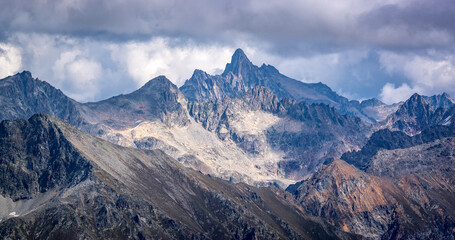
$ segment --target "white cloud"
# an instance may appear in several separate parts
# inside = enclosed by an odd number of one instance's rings
[[[55,77],[59,84],[66,87],[68,89],[67,94],[71,97],[77,99],[93,99],[99,91],[98,80],[102,74],[102,66],[97,62],[83,56],[82,52],[78,50],[73,50],[75,51],[63,52],[55,63],[53,69]]]
[[[423,56],[412,54],[404,55],[388,52],[384,52],[380,53],[380,61],[385,70],[391,74],[401,74],[409,79],[409,85],[404,85],[396,89],[401,89],[402,91],[411,89],[413,91],[425,95],[430,95],[439,94],[443,92],[447,92],[453,96],[455,93],[455,56],[440,54],[431,50],[427,55]],[[386,85],[383,90],[389,91],[391,87]],[[385,96],[389,96],[386,93]]]
[[[418,88],[412,88],[404,82],[400,87],[395,87],[395,85],[391,83],[386,83],[382,89],[380,95],[380,97],[383,102],[387,104],[391,104],[406,100],[407,99],[413,94],[422,90]]]
[[[234,51],[234,48],[213,45],[201,46],[190,43],[187,43],[176,46],[171,43],[169,39],[161,38],[157,38],[146,42],[131,42],[123,44],[112,44],[111,47],[113,59],[126,67],[128,73],[136,82],[139,87],[149,80],[159,75],[164,75],[176,84],[181,85],[186,79],[190,78],[195,68],[206,71],[211,74],[217,73],[229,61],[230,57]]]
[[[22,58],[20,49],[10,44],[0,43],[0,78],[3,78],[16,73],[21,70],[20,69],[22,64]]]

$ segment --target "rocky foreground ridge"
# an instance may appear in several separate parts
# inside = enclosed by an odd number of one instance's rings
[[[0,125],[0,230],[0,238],[5,239],[207,239],[328,239],[339,238],[348,239],[356,237],[338,230],[320,219],[307,216],[295,206],[269,189],[260,189],[242,184],[233,184],[201,174],[185,167],[161,151],[141,150],[118,146],[81,132],[72,126],[47,115],[39,114],[27,120],[3,121]]]

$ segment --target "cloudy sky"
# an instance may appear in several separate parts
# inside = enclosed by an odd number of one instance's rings
[[[455,98],[455,0],[342,0],[319,0],[315,1],[299,0],[201,0],[197,1],[179,0],[63,0],[59,1],[47,0],[0,0],[0,78],[25,70],[59,88],[68,95],[80,101],[92,101],[135,90],[153,77],[164,75],[179,86],[192,75],[193,69],[201,69],[212,74],[221,73],[236,48],[242,48],[255,65],[265,63],[273,65],[286,75],[305,82],[323,82],[339,93],[351,99],[363,99],[376,97],[388,103],[404,100],[414,92],[429,95],[446,92]]]

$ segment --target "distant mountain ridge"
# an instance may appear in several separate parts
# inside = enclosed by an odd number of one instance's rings
[[[260,67],[256,66],[252,63],[241,49],[237,49],[233,55],[230,63],[227,64],[224,71],[221,75],[216,75],[212,76],[201,70],[195,70],[192,77],[186,81],[184,85],[179,88],[189,101],[208,101],[221,99],[225,97],[234,98],[255,87],[262,86],[271,90],[279,99],[286,98],[290,98],[298,101],[305,101],[309,103],[322,103],[330,105],[336,108],[342,113],[347,113],[361,118],[367,121],[375,122],[385,117],[381,109],[375,110],[376,105],[371,106],[369,110],[364,112],[362,107],[358,101],[350,101],[346,98],[339,95],[323,83],[305,83],[288,77],[282,74],[273,66],[264,64]],[[380,107],[384,108],[384,104],[379,104]]]
[[[326,85],[303,85],[312,100],[297,101],[281,83],[296,83],[281,75],[272,65],[254,66],[242,51],[238,49],[222,75],[211,76],[200,70],[195,70],[193,84],[201,89],[191,93],[200,97],[198,101],[189,100],[183,92],[191,88],[179,88],[163,76],[156,77],[137,90],[97,102],[79,103],[44,81],[35,79],[26,71],[0,80],[0,120],[11,119],[0,122],[0,238],[71,238],[194,239],[218,238],[223,239],[360,239],[455,239],[455,184],[455,103],[447,93],[428,97],[415,94],[403,103],[387,105],[377,99],[337,103]],[[288,187],[285,192],[275,187]],[[331,99],[328,105],[322,99]]]
[[[454,101],[445,93],[441,95],[437,95],[430,97],[422,96],[416,93],[415,93],[406,101],[400,106],[396,112],[390,115],[384,120],[376,125],[378,129],[386,128],[402,131],[410,135],[414,135],[419,133],[428,127],[438,125],[447,125],[452,123],[451,117],[455,110],[453,109],[455,106]]]

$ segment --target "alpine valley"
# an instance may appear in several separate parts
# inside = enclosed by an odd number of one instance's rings
[[[79,103],[46,82],[35,78],[26,71],[0,80],[0,155],[0,237],[4,239],[455,239],[455,101],[446,93],[433,96],[412,95],[407,101],[388,105],[377,99],[357,101],[340,96],[323,83],[305,83],[285,76],[271,65],[255,66],[241,49],[237,49],[221,75],[212,75],[197,69],[180,89],[164,76],[155,77],[136,91],[96,102]]]

